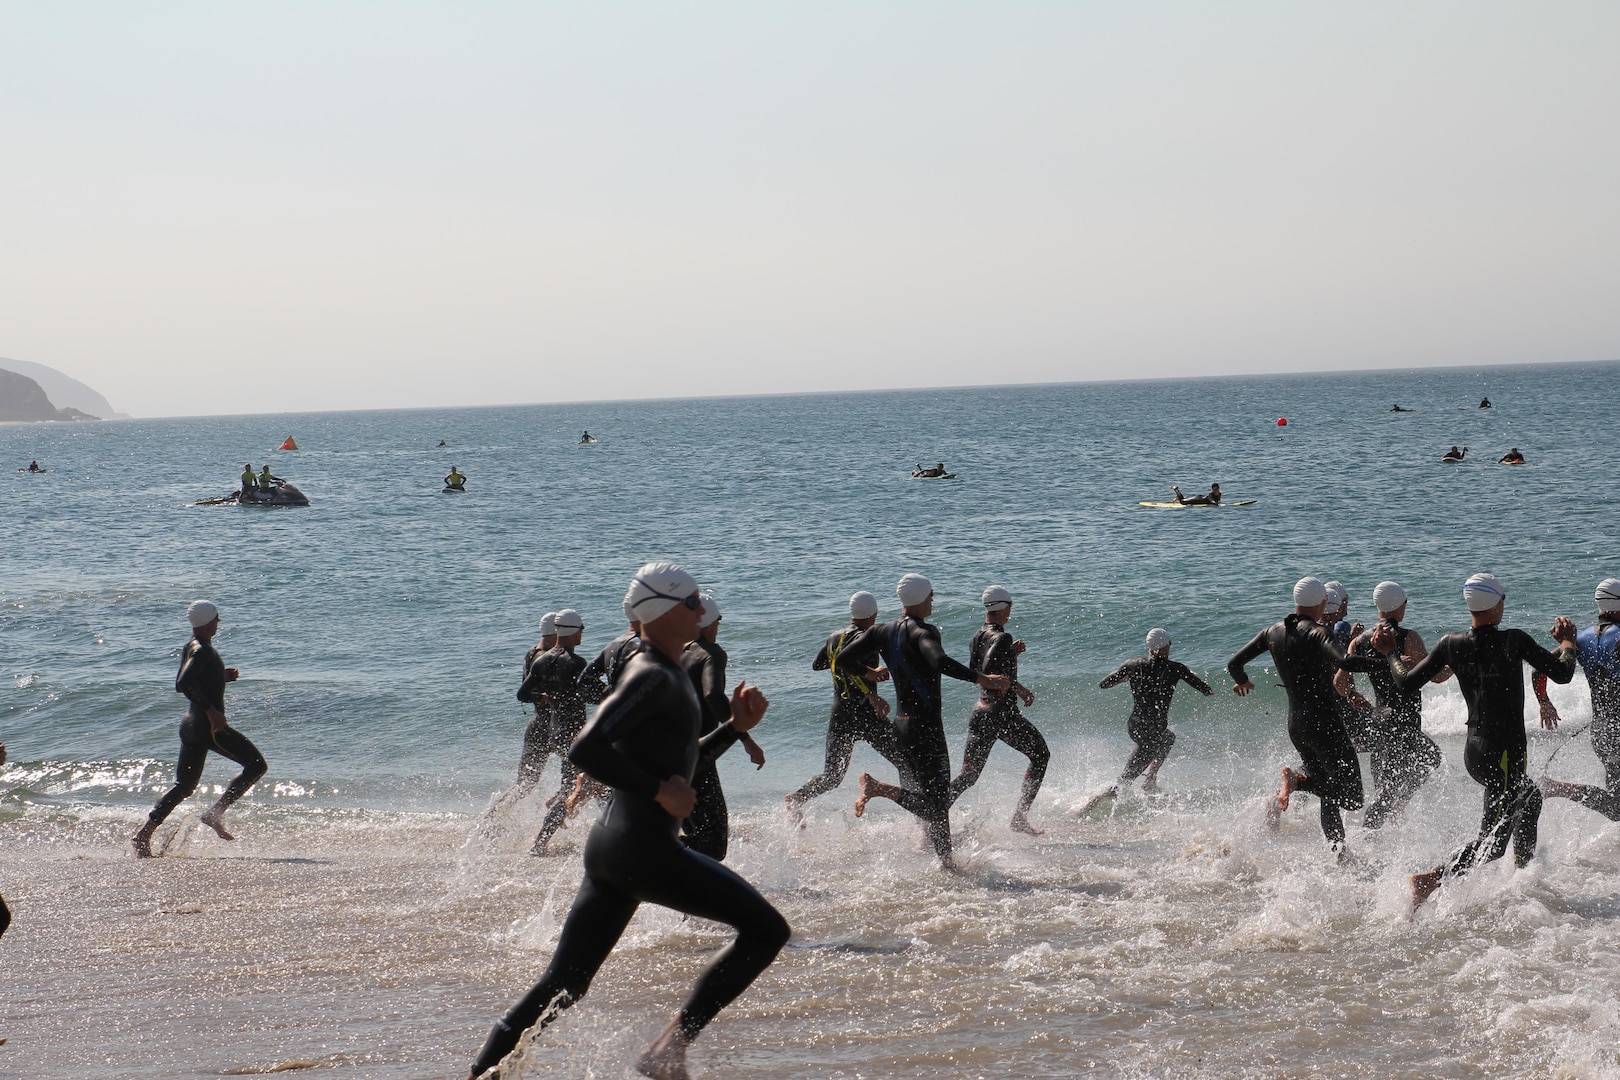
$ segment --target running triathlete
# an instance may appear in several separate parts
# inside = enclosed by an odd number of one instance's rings
[[[1422,688],[1399,689],[1388,669],[1375,667],[1367,672],[1376,700],[1366,730],[1366,748],[1369,753],[1372,779],[1379,792],[1368,806],[1362,824],[1368,829],[1380,829],[1392,813],[1397,813],[1441,764],[1442,754],[1437,744],[1422,730]],[[1348,652],[1356,656],[1374,656],[1373,636],[1382,627],[1394,636],[1395,648],[1409,668],[1428,654],[1420,634],[1401,625],[1407,613],[1408,595],[1398,583],[1386,580],[1375,586],[1373,598],[1380,620],[1371,631],[1360,632],[1352,641]],[[1353,681],[1350,671],[1341,670],[1335,677],[1335,685],[1343,694]],[[1441,683],[1452,677],[1449,669],[1442,668],[1430,680]]]
[[[546,856],[550,840],[563,825],[568,811],[567,796],[574,790],[580,771],[569,755],[569,748],[586,722],[586,703],[598,699],[588,696],[594,684],[581,681],[580,675],[587,663],[574,652],[582,638],[584,626],[580,612],[565,607],[554,614],[555,646],[536,657],[518,697],[543,702],[550,715],[549,741],[560,757],[560,779],[558,792],[548,806],[547,813],[532,847],[532,854]]]
[[[984,623],[971,640],[969,666],[975,673],[1003,676],[1009,685],[1005,691],[983,689],[970,717],[969,732],[961,773],[950,783],[949,796],[953,805],[962,793],[977,782],[996,742],[1000,740],[1028,758],[1029,764],[1023,779],[1019,801],[1010,823],[1012,830],[1032,835],[1042,835],[1026,818],[1040,788],[1050,760],[1050,752],[1042,734],[1019,712],[1018,701],[1032,707],[1035,695],[1018,681],[1018,657],[1026,650],[1023,640],[1016,640],[1004,629],[1014,604],[1009,591],[1000,585],[987,588],[981,597],[986,610]]]
[[[926,621],[933,608],[933,588],[927,577],[908,573],[901,578],[895,590],[903,607],[902,617],[866,630],[845,645],[844,660],[861,668],[882,654],[894,683],[898,706],[895,724],[899,746],[905,760],[900,786],[885,784],[863,772],[854,811],[860,817],[871,798],[889,798],[924,821],[928,837],[944,868],[954,870],[948,817],[950,804],[950,764],[941,711],[941,676],[947,676],[999,692],[1009,688],[1005,676],[978,673],[945,654],[938,628]]]
[[[837,787],[844,779],[856,742],[864,741],[899,770],[904,760],[893,724],[888,720],[889,704],[877,693],[874,685],[890,677],[886,668],[852,668],[842,655],[848,641],[875,624],[879,605],[872,593],[862,590],[853,594],[849,602],[851,624],[832,633],[813,659],[812,670],[831,672],[835,694],[826,737],[823,772],[784,797],[789,815],[798,822],[804,803]]]
[[[583,996],[641,903],[648,902],[738,928],[738,936],[702,972],[675,1018],[636,1063],[637,1071],[656,1080],[686,1078],[686,1049],[704,1027],[772,962],[791,934],[787,923],[756,889],[726,867],[682,845],[677,838],[680,821],[690,814],[695,799],[690,780],[699,761],[723,750],[762,719],[769,704],[759,690],[740,682],[730,697],[732,720],[699,742],[702,707],[679,658],[686,643],[696,638],[701,607],[696,580],[671,563],[648,563],[634,577],[625,602],[642,625],[646,647],[627,663],[621,680],[577,738],[571,754],[584,770],[613,789],[608,807],[591,830],[584,852],[585,877],[563,925],[551,963],[539,982],[496,1024],[468,1075],[472,1080],[497,1067],[532,1025],[548,1023]]]
[[[4,897],[0,895],[0,938],[3,936],[11,921],[11,913],[4,901]],[[0,767],[3,767],[7,759],[6,749],[3,743],[0,743]],[[2,1045],[5,1039],[0,1039]]]
[[[1472,629],[1443,636],[1428,655],[1409,667],[1397,652],[1396,634],[1386,626],[1374,630],[1373,646],[1389,658],[1394,684],[1400,690],[1418,690],[1444,667],[1451,667],[1468,710],[1468,733],[1463,760],[1470,776],[1484,788],[1484,809],[1479,837],[1433,870],[1413,875],[1410,879],[1414,908],[1440,887],[1445,878],[1463,874],[1479,862],[1499,859],[1512,841],[1516,866],[1524,867],[1534,855],[1543,796],[1526,774],[1527,742],[1524,725],[1524,662],[1561,685],[1572,680],[1577,660],[1576,627],[1566,618],[1558,617],[1549,633],[1561,646],[1556,654],[1546,651],[1524,630],[1498,628],[1505,609],[1505,590],[1495,576],[1483,573],[1471,576],[1464,585],[1464,597],[1472,615]]]
[[[1538,783],[1545,796],[1567,798],[1593,809],[1613,821],[1620,821],[1620,578],[1608,578],[1598,585],[1595,596],[1600,615],[1597,624],[1580,632],[1576,639],[1579,661],[1588,681],[1593,708],[1592,747],[1604,766],[1605,787],[1562,782],[1543,777]]]
[[[208,753],[213,751],[243,766],[242,771],[214,804],[200,819],[225,841],[235,838],[224,826],[223,815],[267,770],[266,761],[249,739],[229,726],[224,709],[225,686],[239,678],[239,669],[225,667],[211,643],[221,621],[217,607],[207,600],[196,600],[187,607],[187,617],[194,633],[184,648],[174,690],[186,696],[189,704],[179,729],[181,744],[174,785],[157,803],[146,822],[131,839],[138,857],[152,857],[150,842],[155,830],[182,801],[189,797],[198,785]]]
[[[1174,502],[1183,505],[1219,505],[1222,497],[1218,483],[1212,483],[1210,491],[1206,494],[1200,494],[1185,498],[1177,485],[1169,485],[1175,496]]]
[[[1345,834],[1341,811],[1361,808],[1364,797],[1358,757],[1343,724],[1332,677],[1339,667],[1368,671],[1375,663],[1348,659],[1320,624],[1327,601],[1325,585],[1310,575],[1296,583],[1293,590],[1294,612],[1260,633],[1229,661],[1227,670],[1234,682],[1234,692],[1245,697],[1255,689],[1243,666],[1269,649],[1289,704],[1288,733],[1303,762],[1300,771],[1283,766],[1281,786],[1274,802],[1268,804],[1268,821],[1276,826],[1294,791],[1316,794],[1320,800],[1321,830],[1342,861],[1346,857]]]
[[[1128,787],[1139,776],[1144,776],[1143,792],[1158,792],[1157,775],[1176,740],[1175,734],[1168,729],[1168,715],[1176,685],[1183,681],[1207,697],[1213,694],[1212,688],[1183,664],[1169,659],[1172,642],[1168,631],[1155,627],[1146,636],[1147,656],[1130,659],[1099,683],[1099,688],[1107,689],[1128,681],[1133,699],[1133,708],[1128,721],[1128,735],[1137,746],[1116,783],[1090,798],[1077,811],[1084,815],[1104,800],[1115,798],[1121,786]]]
[[[716,642],[721,614],[716,597],[706,593],[702,597],[698,637],[684,648],[680,662],[693,684],[703,708],[703,721],[699,736],[706,736],[730,719],[730,701],[726,691],[726,669],[729,654]],[[729,814],[716,763],[712,761],[699,765],[692,781],[697,800],[693,812],[683,824],[683,839],[687,846],[718,861],[724,861],[729,839]],[[764,750],[745,732],[739,738],[757,769],[765,764]]]
[[[534,712],[525,729],[517,783],[518,792],[525,792],[540,780],[544,764],[552,752],[564,753],[567,747],[558,747],[552,737],[551,710],[543,694],[535,696],[529,677],[539,656],[557,645],[557,636],[555,624],[556,612],[546,612],[539,620],[539,640],[527,651],[523,664],[523,674],[517,694],[518,701],[534,705]]]

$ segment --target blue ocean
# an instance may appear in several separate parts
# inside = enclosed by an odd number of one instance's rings
[[[1467,624],[1461,581],[1488,570],[1507,584],[1507,623],[1545,636],[1555,615],[1592,623],[1594,584],[1619,573],[1611,414],[1620,363],[737,398],[0,425],[0,627],[6,682],[0,705],[0,887],[17,918],[0,951],[0,1077],[203,1076],[288,1069],[367,1077],[462,1076],[491,1021],[542,971],[579,876],[585,820],[561,833],[556,858],[527,854],[553,781],[513,807],[496,801],[514,780],[527,709],[513,696],[542,612],[579,608],[589,655],[624,629],[619,600],[638,565],[677,560],[719,597],[731,672],[769,695],[763,770],[735,753],[721,764],[734,815],[732,863],[790,917],[795,943],[693,1049],[694,1076],[884,1077],[1620,1075],[1620,828],[1582,807],[1549,801],[1535,863],[1486,867],[1412,917],[1404,880],[1476,833],[1480,794],[1460,763],[1464,710],[1452,683],[1426,691],[1425,723],[1447,760],[1397,823],[1375,835],[1350,827],[1357,869],[1336,866],[1308,808],[1269,833],[1260,807],[1292,755],[1277,679],[1255,664],[1256,696],[1233,696],[1225,660],[1290,607],[1290,586],[1306,573],[1345,584],[1352,618],[1373,622],[1372,586],[1393,577],[1411,596],[1407,623],[1430,641]],[[1054,750],[1031,838],[1006,829],[1025,761],[1005,746],[953,813],[964,874],[941,874],[908,815],[888,804],[853,818],[854,777],[893,770],[863,746],[842,788],[810,804],[802,830],[782,814],[781,797],[820,770],[831,686],[809,663],[858,588],[898,615],[893,584],[906,571],[931,578],[946,649],[964,659],[986,585],[1010,589],[1032,719]],[[528,1046],[512,1075],[619,1077],[724,934],[717,927],[646,910],[586,1000]],[[182,700],[172,689],[192,598],[220,605],[219,653],[243,674],[227,695],[229,717],[269,759],[269,773],[233,811],[234,844],[196,827],[196,815],[235,772],[219,758],[161,835],[165,858],[137,863],[126,840],[173,778]],[[1157,625],[1217,695],[1181,690],[1171,715],[1178,739],[1154,797],[1133,794],[1082,818],[1073,807],[1124,765],[1129,693],[1096,687]],[[1553,690],[1562,728],[1532,731],[1532,770],[1595,782],[1585,677]],[[310,497],[307,509],[200,504],[234,490],[244,463],[267,464]],[[1214,483],[1242,507],[1162,509],[1139,506]],[[947,732],[958,760],[974,691],[946,683]],[[918,480],[912,467],[938,462],[956,479]],[[468,476],[465,494],[440,491],[452,465]]]

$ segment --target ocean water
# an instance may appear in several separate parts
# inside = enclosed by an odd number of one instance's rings
[[[1524,872],[1493,863],[1409,916],[1405,880],[1475,833],[1480,793],[1461,767],[1462,702],[1450,684],[1428,690],[1424,721],[1447,761],[1395,825],[1368,835],[1349,816],[1358,865],[1342,870],[1326,851],[1309,798],[1270,833],[1261,806],[1291,754],[1276,678],[1252,665],[1260,691],[1240,701],[1221,667],[1253,633],[1288,610],[1291,582],[1309,572],[1349,586],[1352,618],[1372,619],[1372,585],[1393,576],[1411,593],[1408,623],[1431,641],[1466,624],[1459,584],[1480,569],[1507,582],[1508,622],[1542,634],[1559,613],[1590,624],[1594,583],[1619,572],[1610,416],[1620,365],[1608,364],[655,402],[128,421],[88,425],[0,425],[0,740],[0,887],[17,916],[0,949],[0,1077],[183,1077],[293,1070],[368,1077],[461,1077],[492,1021],[543,970],[579,876],[585,817],[560,834],[557,858],[526,854],[552,783],[517,804],[494,804],[513,778],[526,714],[513,695],[539,613],[569,604],[585,613],[587,653],[622,630],[618,600],[637,565],[677,559],[720,595],[732,672],[770,695],[761,771],[736,753],[721,765],[733,811],[733,865],[781,907],[796,935],[777,963],[706,1031],[691,1055],[696,1077],[1620,1076],[1620,826],[1561,800],[1547,803],[1539,857]],[[894,615],[893,582],[907,570],[930,576],[947,649],[963,657],[986,584],[1006,584],[1053,765],[1032,814],[1042,837],[1007,830],[1024,759],[1003,746],[952,815],[964,873],[939,872],[913,821],[889,803],[853,818],[854,777],[893,771],[863,745],[842,788],[810,804],[802,830],[782,815],[780,798],[819,770],[830,686],[808,663],[856,588],[872,589]],[[723,932],[645,908],[583,1002],[526,1048],[522,1076],[617,1077],[665,1022]],[[182,700],[171,691],[190,598],[221,605],[220,654],[242,670],[228,712],[271,762],[269,774],[231,813],[235,844],[198,829],[197,814],[235,772],[216,757],[199,792],[158,834],[165,858],[137,863],[126,841],[172,778]],[[1124,764],[1129,693],[1095,688],[1158,624],[1218,694],[1179,692],[1162,795],[1131,794],[1081,819],[1073,808]],[[1532,765],[1567,779],[1599,780],[1584,677],[1552,691],[1566,721],[1558,733],[1532,728]],[[313,505],[285,511],[195,504],[228,491],[249,458],[300,485]],[[1163,511],[1136,505],[1214,481],[1252,507]],[[947,729],[958,757],[974,692],[947,681]],[[958,480],[912,481],[911,464],[942,459]],[[438,491],[451,463],[470,477],[465,496]],[[1460,466],[1437,461],[1452,443],[1472,448]],[[1516,445],[1529,465],[1492,464]],[[13,473],[37,457],[48,474]]]

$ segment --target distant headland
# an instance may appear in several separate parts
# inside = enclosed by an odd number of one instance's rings
[[[75,421],[122,417],[103,396],[91,388],[53,369],[37,363],[0,358],[0,421]]]

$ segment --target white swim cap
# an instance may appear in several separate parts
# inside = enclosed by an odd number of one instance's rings
[[[624,608],[631,620],[646,624],[656,620],[697,592],[698,584],[690,574],[674,563],[660,561],[645,564],[632,580],[624,600]]]
[[[927,578],[915,573],[908,573],[901,577],[896,587],[896,593],[902,605],[908,607],[923,604],[933,592],[933,587]]]
[[[702,597],[702,607],[699,622],[699,628],[706,628],[719,621],[721,614],[717,600],[712,592],[703,592]]]
[[[185,611],[191,628],[199,628],[211,622],[219,616],[218,608],[211,601],[198,599],[192,602]]]
[[[627,622],[635,623],[640,621],[631,604],[631,598],[628,593],[621,603],[621,610]]]
[[[1607,578],[1598,585],[1595,595],[1598,610],[1603,613],[1608,613],[1620,611],[1620,578]]]
[[[581,614],[577,610],[570,608],[564,608],[555,613],[554,620],[554,632],[560,636],[568,636],[573,633],[583,631],[584,625]]]
[[[1500,581],[1493,575],[1486,573],[1479,573],[1470,577],[1464,584],[1464,598],[1471,612],[1479,612],[1488,611],[1505,599],[1505,591]]]
[[[1327,599],[1327,593],[1324,584],[1317,578],[1313,576],[1308,576],[1299,580],[1293,588],[1293,603],[1298,607],[1310,608],[1322,603]]]
[[[557,613],[553,612],[547,612],[539,619],[539,631],[542,636],[555,636],[556,632],[556,621]]]
[[[878,614],[879,606],[876,597],[868,591],[862,590],[853,594],[849,601],[849,608],[852,618],[859,619],[874,617]]]
[[[1010,593],[1004,586],[994,585],[987,588],[982,595],[983,606],[988,610],[994,610],[1010,606],[1013,601]]]
[[[1149,651],[1153,652],[1171,645],[1171,638],[1168,632],[1162,628],[1156,628],[1150,630],[1146,637],[1146,644]]]
[[[1349,597],[1348,593],[1344,586],[1335,580],[1325,583],[1324,587],[1329,603],[1329,607],[1336,610],[1341,603],[1348,601]]]
[[[1373,591],[1373,600],[1376,610],[1382,614],[1395,611],[1407,602],[1407,595],[1404,589],[1394,581],[1387,580],[1379,583]]]

